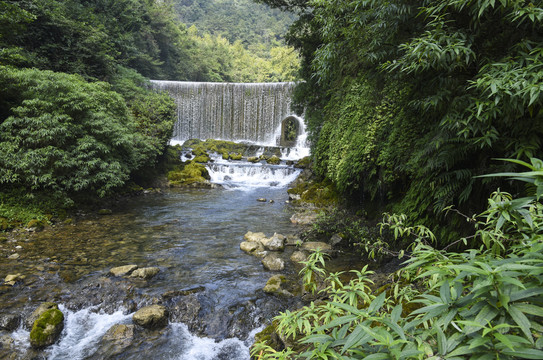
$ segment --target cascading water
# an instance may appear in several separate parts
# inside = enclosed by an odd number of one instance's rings
[[[171,143],[181,143],[189,139],[217,139],[247,142],[264,146],[278,146],[280,150],[280,157],[283,161],[290,160],[297,160],[309,154],[305,126],[302,118],[292,114],[290,109],[292,92],[295,84],[290,82],[274,83],[209,83],[166,81],[151,81],[154,89],[168,92],[177,104],[178,116]],[[223,161],[219,156],[215,156],[207,166],[212,182],[220,184],[228,188],[242,188],[246,189],[269,186],[285,186],[296,178],[300,171],[284,163],[280,165],[270,165],[263,162],[251,163],[246,161],[236,162]],[[292,123],[291,134],[287,135],[285,128],[288,121]]]
[[[276,131],[286,117],[291,114],[291,96],[295,84],[291,82],[271,83],[218,83],[196,82],[160,81],[152,81],[152,87],[157,90],[166,91],[177,102],[178,120],[175,126],[172,140],[179,142],[194,138],[201,139],[218,139],[236,141],[247,141],[258,144],[277,145]]]

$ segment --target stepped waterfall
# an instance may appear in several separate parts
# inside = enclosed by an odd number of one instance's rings
[[[272,83],[220,83],[165,81],[152,81],[152,87],[157,90],[167,91],[175,100],[178,110],[178,120],[174,127],[173,141],[180,142],[193,138],[204,139],[218,139],[236,141],[247,141],[253,143],[273,146],[278,145],[281,135],[281,122],[293,114],[290,109],[292,92],[295,84],[290,82]]]

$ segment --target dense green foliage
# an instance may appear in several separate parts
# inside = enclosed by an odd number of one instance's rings
[[[382,226],[390,228],[397,237],[415,237],[405,267],[396,273],[392,282],[374,291],[367,266],[360,271],[353,270],[352,279],[347,283],[342,282],[340,273],[328,274],[324,269],[323,254],[313,253],[302,270],[307,289],[316,290],[320,282],[321,295],[326,301],[314,302],[294,312],[286,312],[277,317],[277,330],[295,346],[279,351],[261,342],[254,346],[252,354],[259,359],[432,359],[543,359],[543,240],[541,232],[543,216],[543,205],[538,201],[541,195],[543,174],[541,160],[533,159],[532,164],[523,163],[532,171],[512,175],[537,186],[537,196],[514,199],[507,193],[495,192],[488,201],[488,209],[478,217],[470,219],[476,229],[472,235],[458,240],[475,248],[461,253],[435,249],[429,244],[437,240],[425,226],[407,227],[404,216],[386,216]]]
[[[541,83],[543,76],[543,5],[541,1],[458,1],[454,0],[326,1],[262,0],[270,5],[300,12],[301,18],[290,28],[289,43],[297,47],[303,57],[302,72],[305,82],[298,90],[298,103],[306,108],[306,119],[313,141],[313,152],[318,173],[332,180],[343,193],[359,204],[380,200],[394,210],[404,212],[411,218],[424,219],[426,224],[434,223],[441,210],[454,203],[468,213],[482,211],[487,196],[497,184],[497,180],[475,179],[476,174],[511,170],[513,165],[494,162],[492,158],[527,158],[541,155],[543,89]]]

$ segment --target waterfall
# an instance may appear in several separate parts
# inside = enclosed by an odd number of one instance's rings
[[[181,142],[192,138],[205,139],[218,139],[236,141],[248,141],[253,143],[269,145],[278,145],[281,123],[287,116],[292,115],[290,108],[292,92],[295,84],[290,82],[272,83],[219,83],[164,81],[151,81],[153,89],[167,91],[177,103],[178,119],[175,125],[172,141]]]

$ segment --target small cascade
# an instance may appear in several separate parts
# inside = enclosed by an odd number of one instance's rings
[[[214,154],[212,162],[208,163],[206,167],[213,183],[219,184],[228,189],[235,189],[248,190],[260,187],[285,187],[297,178],[301,171],[290,165],[283,164],[275,165],[268,164],[263,161],[257,163],[253,163],[246,161],[231,161],[225,160]]]

